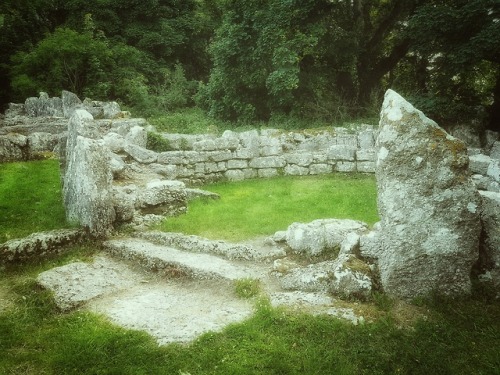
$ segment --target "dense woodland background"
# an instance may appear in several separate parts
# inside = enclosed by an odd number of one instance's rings
[[[238,122],[265,121],[282,117],[296,118],[302,121],[326,121],[375,115],[379,109],[381,94],[390,87],[400,92],[432,118],[443,124],[482,122],[492,130],[500,130],[500,0],[134,0],[3,0],[0,4],[0,107],[4,110],[8,102],[20,102],[43,91],[58,97],[62,88],[96,100],[116,100],[145,117],[195,106],[204,109],[211,117]]]

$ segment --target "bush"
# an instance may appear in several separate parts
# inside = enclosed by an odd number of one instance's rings
[[[147,141],[146,148],[153,151],[160,152],[171,151],[172,149],[169,140],[163,137],[159,134],[154,132],[148,132],[147,135]]]

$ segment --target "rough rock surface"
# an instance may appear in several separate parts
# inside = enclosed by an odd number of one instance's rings
[[[483,226],[483,231],[481,249],[481,263],[484,273],[481,279],[491,281],[495,289],[497,298],[500,298],[500,193],[492,192],[480,192],[483,204],[481,210],[481,218]]]
[[[387,293],[406,298],[410,298],[433,291],[450,295],[468,294],[471,290],[470,271],[478,256],[480,228],[479,212],[480,198],[470,178],[467,151],[464,143],[448,134],[394,91],[388,90],[381,110],[380,131],[377,141],[377,164],[376,171],[379,214],[381,218],[379,239],[382,251],[378,259],[382,285]]]
[[[349,299],[353,299],[366,300],[370,298],[372,290],[372,271],[368,265],[353,255],[344,254],[340,256],[335,260],[322,262],[309,265],[305,267],[297,267],[285,271],[280,281],[282,287],[287,290],[299,290],[311,292],[328,292]]]
[[[174,342],[188,342],[208,331],[217,331],[228,325],[252,316],[256,300],[241,299],[235,292],[235,280],[249,279],[258,280],[261,293],[270,297],[271,303],[311,314],[325,314],[346,319],[355,324],[363,321],[363,317],[357,315],[343,303],[339,304],[328,292],[284,291],[279,287],[279,282],[271,271],[272,264],[265,262],[231,260],[207,254],[194,253],[189,249],[176,249],[135,238],[111,239],[105,243],[110,253],[118,255],[123,259],[118,259],[107,254],[96,255],[91,262],[86,263],[78,261],[39,274],[38,283],[53,292],[56,304],[62,309],[83,308],[106,315],[111,321],[123,327],[145,331],[157,339],[159,345]],[[260,252],[266,248],[265,240],[253,239],[254,246],[247,251],[257,253],[247,258],[261,260]],[[239,247],[245,244],[234,244]]]
[[[353,233],[361,234],[367,230],[367,225],[363,222],[347,219],[342,220],[338,219],[321,219],[306,223],[294,223],[290,225],[286,232],[286,241],[292,250],[299,253],[304,253],[308,255],[318,255],[329,250],[339,250],[349,233]]]
[[[43,272],[37,278],[37,282],[42,286],[53,291],[56,304],[62,310],[67,310],[75,308],[88,301],[101,295],[127,289],[139,282],[144,278],[140,273],[134,272],[124,265],[105,257],[101,256],[95,258],[92,263],[78,262],[72,263]]]
[[[192,235],[185,235],[181,233],[168,233],[156,231],[149,231],[138,233],[138,236],[147,240],[161,245],[175,247],[175,248],[197,253],[205,253],[224,256],[225,258],[243,260],[260,260],[277,258],[285,255],[284,250],[275,246],[269,246],[261,251],[256,250],[251,244],[244,244],[240,243],[236,244],[220,240],[212,240],[198,236]]]
[[[70,222],[76,222],[87,228],[92,236],[98,237],[107,235],[110,231],[115,218],[111,192],[112,174],[110,166],[111,154],[102,140],[96,140],[85,137],[93,134],[93,118],[86,110],[76,110],[70,120],[69,125],[66,152],[66,168],[64,174],[63,194],[67,217]]]
[[[179,181],[161,180],[148,182],[146,186],[138,195],[136,204],[141,208],[161,207],[161,212],[169,215],[173,215],[186,212],[187,206],[187,196],[184,183]]]
[[[61,229],[52,231],[35,233],[21,239],[16,239],[8,241],[0,245],[0,264],[24,261],[30,259],[40,259],[51,253],[58,253],[62,251],[63,246],[75,243],[81,240],[84,236],[84,232],[77,229]]]

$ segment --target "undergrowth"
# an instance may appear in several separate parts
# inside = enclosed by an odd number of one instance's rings
[[[41,161],[6,163],[0,165],[0,243],[15,238],[23,237],[34,232],[68,227],[62,202],[61,185],[58,160],[39,160]]]
[[[270,235],[280,230],[284,230],[294,222],[307,222],[322,218],[354,219],[364,221],[371,225],[378,221],[376,205],[376,191],[374,175],[361,174],[332,174],[332,175],[297,177],[284,177],[207,185],[203,188],[221,195],[221,200],[201,199],[190,202],[187,215],[167,219],[158,228],[165,231],[193,234],[215,239],[223,239],[237,241],[259,236]]]
[[[361,119],[354,119],[346,117],[336,123],[328,122],[314,121],[286,116],[276,116],[265,122],[239,122],[235,123],[220,120],[209,117],[204,111],[198,108],[187,108],[175,111],[149,117],[148,120],[159,132],[182,133],[187,134],[221,134],[224,130],[233,129],[240,131],[259,129],[273,128],[287,130],[318,129],[330,129],[334,126],[349,128],[354,125],[364,123],[373,125],[378,123],[378,115]]]

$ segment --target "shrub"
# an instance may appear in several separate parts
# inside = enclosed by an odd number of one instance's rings
[[[153,151],[160,152],[171,151],[172,149],[169,140],[165,138],[160,134],[153,132],[148,132],[147,135],[147,141],[146,148]]]

